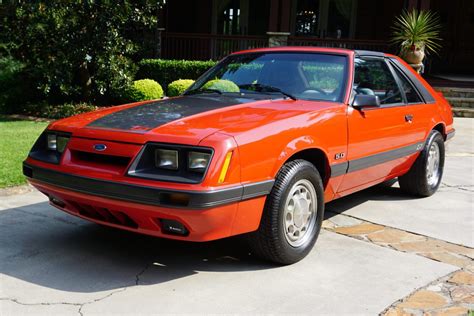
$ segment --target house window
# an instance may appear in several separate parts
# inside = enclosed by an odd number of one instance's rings
[[[224,1],[219,5],[218,26],[218,32],[221,34],[231,35],[240,34],[241,32],[240,20],[241,16],[240,0],[232,0],[228,1]]]
[[[319,18],[319,1],[309,0],[298,0],[297,3],[296,20],[295,35],[302,35],[313,36],[317,35]]]
[[[297,0],[296,6],[294,30],[295,35],[306,36],[315,36],[323,38],[352,38],[355,30],[355,26],[358,0]]]

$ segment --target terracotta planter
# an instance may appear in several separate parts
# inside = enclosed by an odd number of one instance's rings
[[[403,50],[401,56],[407,63],[412,64],[421,64],[425,56],[424,49],[425,48],[419,48],[412,46],[411,48]]]

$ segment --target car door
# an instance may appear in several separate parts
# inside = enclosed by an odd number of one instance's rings
[[[393,59],[388,62],[398,82],[404,96],[406,104],[406,115],[410,120],[410,124],[406,125],[409,131],[410,143],[420,142],[424,142],[433,124],[432,118],[436,115],[436,104],[430,95],[426,99],[423,96],[413,83],[410,78],[407,77],[406,72],[401,70],[402,65],[394,64]]]
[[[338,190],[339,195],[345,195],[364,188],[381,181],[400,171],[409,155],[416,153],[417,146],[414,142],[415,135],[405,101],[405,97],[399,85],[398,79],[394,77],[393,70],[384,57],[369,56],[371,57],[356,57],[355,62],[353,90],[354,95],[358,94],[375,95],[379,97],[381,103],[380,107],[355,108],[349,105],[348,112],[348,147],[346,156],[348,163],[347,172]]]

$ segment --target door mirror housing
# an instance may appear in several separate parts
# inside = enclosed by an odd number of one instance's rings
[[[380,107],[381,105],[379,97],[374,95],[370,95],[357,94],[354,98],[352,104],[353,107],[359,109],[367,107]]]

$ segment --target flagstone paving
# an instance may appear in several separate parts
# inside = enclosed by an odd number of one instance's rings
[[[466,315],[470,310],[474,310],[474,249],[464,246],[443,241],[394,228],[368,222],[361,219],[341,214],[328,214],[329,219],[325,220],[323,224],[324,229],[354,238],[404,252],[416,254],[427,258],[457,266],[461,269],[429,284],[425,287],[419,289],[407,297],[396,302],[383,313],[384,316],[431,315]],[[353,220],[343,220],[342,217],[349,217]]]

